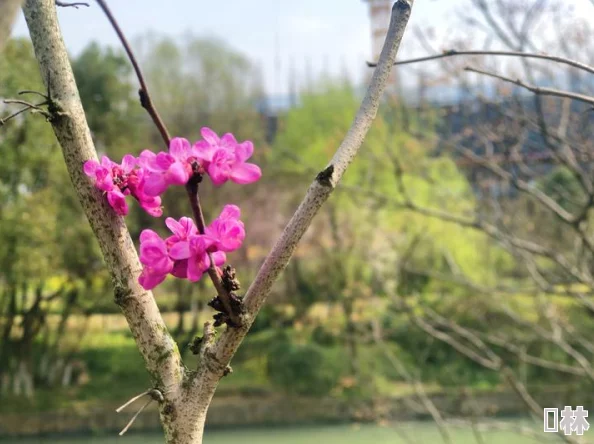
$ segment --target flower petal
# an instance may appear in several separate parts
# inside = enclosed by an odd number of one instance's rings
[[[235,152],[236,158],[238,162],[244,162],[253,155],[254,148],[254,144],[250,141],[246,141],[236,145]]]
[[[154,231],[150,229],[144,229],[140,234],[140,242],[148,242],[152,241],[159,240],[161,239],[159,235]]]
[[[180,222],[176,221],[173,217],[168,217],[165,219],[165,223],[171,232],[180,238],[184,237],[185,232],[184,228],[181,223],[181,219],[180,218]]]
[[[168,185],[163,174],[157,173],[150,173],[146,178],[144,184],[144,191],[147,195],[152,196],[157,196],[161,194],[166,190]]]
[[[201,134],[204,140],[211,144],[215,145],[219,144],[220,140],[219,136],[211,129],[207,127],[203,127],[202,129],[201,127]]]
[[[142,287],[146,290],[151,290],[165,280],[167,274],[159,273],[156,272],[149,267],[145,267],[142,272],[138,279],[138,281]]]
[[[190,247],[190,243],[186,241],[180,241],[172,245],[169,251],[169,255],[172,259],[177,260],[181,260],[190,258],[192,256],[192,252]]]
[[[227,218],[239,219],[241,215],[241,212],[239,207],[238,206],[229,204],[230,205],[225,205],[218,218],[219,219],[229,219]]]
[[[185,160],[188,156],[190,152],[191,148],[189,141],[184,138],[177,137],[172,139],[171,140],[169,146],[169,154],[178,160]]]
[[[169,168],[166,174],[166,181],[171,185],[185,185],[188,181],[190,177],[190,174],[182,162],[174,162]]]
[[[124,216],[128,214],[128,206],[124,195],[118,190],[114,189],[114,190],[107,192],[107,198],[110,205],[118,215]]]
[[[121,166],[125,173],[130,173],[135,167],[137,163],[137,159],[133,156],[129,154],[128,154],[123,157],[123,158]]]
[[[97,169],[101,167],[99,163],[95,160],[93,159],[89,159],[91,160],[86,161],[83,166],[83,170],[87,176],[91,177],[95,177],[95,173]]]
[[[213,253],[212,252],[212,256],[214,264],[218,267],[222,265],[226,262],[226,255],[223,251],[218,251]]]
[[[260,179],[262,174],[260,169],[257,165],[249,163],[240,163],[234,165],[230,175],[230,179],[234,182],[240,184],[247,184],[252,183]]]
[[[184,260],[175,261],[171,274],[175,277],[184,279],[187,278],[188,260],[186,259]]]

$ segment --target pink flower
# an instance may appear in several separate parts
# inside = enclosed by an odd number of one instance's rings
[[[197,173],[199,167],[194,150],[188,140],[181,138],[173,138],[170,142],[168,153],[162,152],[156,154],[148,150],[143,151],[139,157],[139,161],[142,167],[146,170],[147,174],[144,190],[148,195],[157,196],[161,194],[171,185],[185,185],[196,171]]]
[[[157,196],[148,195],[145,190],[146,181],[146,177],[147,173],[144,169],[138,169],[137,173],[140,179],[139,183],[136,188],[132,192],[133,196],[137,199],[141,207],[150,215],[154,217],[160,217],[163,213],[161,197]]]
[[[143,270],[139,278],[139,282],[145,289],[149,290],[161,283],[172,270],[174,265],[173,261],[169,256],[166,242],[154,231],[148,229],[141,231],[140,240],[140,261],[144,266]]]
[[[134,156],[125,156],[121,166],[111,160],[106,156],[101,156],[101,164],[93,159],[89,160],[84,164],[83,169],[86,175],[92,178],[96,187],[106,193],[109,204],[119,215],[127,215],[128,211],[128,206],[124,196],[130,194],[129,179],[133,182],[135,180],[131,175],[135,162]]]
[[[240,214],[240,208],[234,205],[226,205],[219,216],[212,222],[210,226],[206,227],[205,234],[214,240],[214,247],[218,250],[226,252],[230,252],[240,248],[245,237],[245,230],[243,222],[239,220]]]
[[[174,245],[170,251],[170,255],[173,259],[180,260],[187,260],[187,277],[190,281],[195,282],[199,280],[202,276],[210,267],[210,259],[208,249],[214,244],[213,240],[206,236],[202,235],[195,235],[190,238],[189,242],[181,242]],[[216,251],[212,253],[212,258],[215,266],[219,266],[225,263],[226,257],[225,252]]]
[[[210,267],[209,252],[212,256],[215,266],[221,266],[226,260],[225,252],[230,252],[239,248],[245,237],[244,223],[239,220],[240,214],[239,208],[234,205],[226,205],[220,215],[206,230],[204,235],[199,234],[194,222],[188,218],[181,218],[178,222],[171,218],[166,219],[166,224],[174,234],[165,240],[169,247],[169,256],[176,261],[175,275],[179,277],[186,277],[192,281],[197,281]]]
[[[254,148],[251,141],[245,141],[239,144],[232,134],[228,133],[224,135],[220,138],[215,132],[205,127],[201,129],[201,133],[204,140],[199,141],[194,144],[195,154],[203,169],[207,171],[213,182],[216,186],[220,186],[228,180],[241,184],[246,184],[254,182],[260,179],[261,175],[261,170],[257,165],[245,162],[252,156]]]
[[[161,198],[146,195],[143,189],[144,183],[143,177],[145,172],[136,168],[137,160],[133,155],[125,155],[121,165],[112,161],[106,156],[102,156],[100,163],[93,159],[89,160],[84,164],[83,169],[86,175],[92,178],[96,187],[106,193],[109,204],[114,209],[117,214],[124,216],[128,214],[128,205],[124,196],[131,195],[137,199],[144,210],[151,215],[157,217],[162,215]]]
[[[192,236],[198,235],[198,230],[191,218],[183,217],[179,220],[179,222],[172,218],[167,218],[165,222],[167,226],[173,234],[165,240],[170,250],[174,245],[179,244],[185,245],[189,243],[189,238]],[[179,278],[187,278],[187,271],[188,259],[182,259],[180,260],[176,260],[171,274]],[[181,247],[175,247],[179,249]]]

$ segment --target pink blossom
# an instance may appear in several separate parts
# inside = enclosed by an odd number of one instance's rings
[[[189,180],[193,174],[198,172],[199,165],[193,148],[190,144],[188,140],[181,138],[173,138],[170,142],[168,153],[164,152],[160,152],[156,154],[148,150],[143,151],[139,158],[140,165],[147,171],[146,181],[144,189],[147,194],[153,196],[157,196],[161,194],[171,185],[185,185]]]
[[[92,178],[96,187],[106,193],[108,202],[117,214],[125,216],[129,211],[125,196],[131,195],[137,199],[144,210],[151,215],[157,217],[162,215],[161,199],[153,196],[147,196],[144,191],[144,172],[136,167],[137,163],[137,159],[131,155],[125,155],[121,165],[112,161],[106,156],[102,156],[100,163],[93,159],[89,160],[84,164],[83,169],[86,175]]]
[[[187,217],[183,217],[178,221],[172,218],[167,218],[165,222],[167,226],[173,234],[165,240],[170,250],[174,245],[179,244],[185,245],[185,244],[189,243],[189,238],[192,236],[198,235],[198,231],[192,219]],[[176,260],[171,274],[179,278],[187,278],[187,272],[188,260],[187,259]]]
[[[187,260],[187,277],[190,281],[195,282],[199,280],[202,276],[210,267],[210,259],[208,250],[214,244],[213,240],[206,236],[202,235],[195,235],[190,238],[189,242],[181,242],[174,245],[170,250],[170,254],[173,259],[180,260]],[[226,259],[225,253],[220,251],[216,251],[212,253],[212,258],[215,266],[219,266],[225,263]]]
[[[239,248],[245,237],[244,223],[239,220],[240,210],[236,205],[227,205],[220,214],[205,231],[204,235],[199,234],[193,221],[188,218],[181,218],[178,222],[171,218],[166,219],[166,224],[174,234],[165,240],[169,247],[169,256],[176,261],[175,275],[179,277],[186,277],[192,281],[198,281],[210,266],[209,254],[211,254],[216,267],[224,264],[226,257],[225,252],[230,252]]]
[[[133,190],[132,194],[138,201],[141,207],[150,215],[154,217],[160,217],[163,213],[161,197],[157,196],[148,195],[145,190],[147,172],[141,168],[136,171],[140,178],[140,181],[137,187]]]
[[[143,270],[139,278],[139,282],[145,289],[149,290],[161,283],[172,270],[174,265],[173,261],[169,256],[166,242],[155,232],[149,229],[141,231],[140,240],[140,261],[144,266]]]
[[[218,250],[226,252],[234,251],[240,248],[245,237],[245,230],[243,222],[239,220],[240,214],[240,208],[234,205],[226,205],[219,216],[212,222],[210,226],[206,227],[205,234],[214,240],[214,247]]]
[[[254,182],[260,179],[261,175],[261,170],[257,165],[245,162],[253,155],[254,148],[252,141],[246,141],[239,143],[231,133],[224,134],[221,138],[213,131],[209,128],[205,127],[201,129],[201,133],[204,140],[199,141],[194,144],[195,154],[203,169],[207,171],[213,182],[216,186],[220,186],[228,180],[241,184],[246,184]]]

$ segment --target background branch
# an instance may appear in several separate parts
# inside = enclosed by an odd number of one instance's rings
[[[116,32],[127,55],[133,66],[134,71],[140,83],[139,96],[142,107],[146,109],[158,130],[167,148],[169,148],[169,142],[171,137],[166,127],[153,103],[143,74],[130,45],[115,18],[104,0],[97,0],[97,2],[105,14]]]

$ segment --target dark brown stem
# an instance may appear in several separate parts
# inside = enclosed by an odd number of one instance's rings
[[[394,65],[401,65],[410,64],[428,61],[455,56],[491,55],[492,56],[506,56],[539,59],[553,61],[565,64],[585,71],[594,74],[594,67],[588,65],[583,63],[562,57],[548,55],[544,54],[528,53],[516,51],[498,51],[476,50],[461,51],[453,50],[446,50],[439,54],[416,58],[398,61],[395,62]],[[367,62],[368,67],[375,67],[377,63]]]
[[[211,253],[208,253],[210,261],[210,266],[208,270],[209,275],[226,312],[235,326],[239,326],[241,322],[237,315],[235,314],[230,302],[231,297],[228,291],[224,288],[222,280],[217,270]],[[205,233],[205,221],[201,206],[199,194],[199,181],[192,178],[186,186],[186,189],[198,231],[201,235]]]
[[[166,127],[152,101],[142,72],[128,41],[104,0],[97,0],[97,2],[107,17],[118,36],[123,46],[132,65],[140,84],[139,94],[141,106],[146,109],[158,130],[168,149],[171,136],[170,135]]]
[[[567,98],[589,104],[590,105],[594,105],[594,97],[576,93],[569,92],[546,87],[541,87],[528,84],[518,79],[514,79],[501,75],[487,71],[471,67],[465,67],[464,70],[469,72],[473,72],[479,74],[484,75],[510,83],[530,91],[535,94]]]
[[[88,7],[91,6],[87,3],[83,2],[65,2],[57,0],[55,2],[56,6],[63,7],[73,7],[77,9],[78,9],[79,6],[84,6]]]

